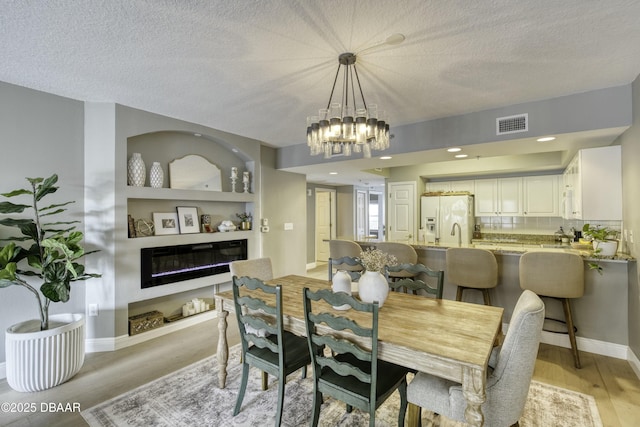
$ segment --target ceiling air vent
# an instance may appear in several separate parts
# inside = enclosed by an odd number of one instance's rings
[[[510,133],[528,132],[528,114],[524,113],[526,114],[522,114],[498,118],[496,120],[496,131],[497,135],[512,134]]]

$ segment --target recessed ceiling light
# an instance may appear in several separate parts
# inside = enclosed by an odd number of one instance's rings
[[[194,136],[196,137],[200,137],[203,136],[199,133],[194,133]]]
[[[545,137],[539,138],[536,140],[539,142],[544,142],[551,141],[556,139],[556,137],[550,136],[549,137]]]
[[[453,157],[458,158],[465,158],[469,156],[466,154],[458,154]]]
[[[336,175],[339,173],[337,172],[329,172],[330,175]]]
[[[390,156],[383,156],[379,158],[382,160],[388,160],[393,158]]]
[[[240,151],[236,148],[232,148],[232,152],[237,153]]]
[[[461,148],[457,147],[451,147],[453,148],[448,148],[447,151],[450,152],[458,152],[462,150]]]

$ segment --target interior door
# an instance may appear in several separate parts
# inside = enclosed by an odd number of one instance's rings
[[[389,214],[388,241],[408,241],[413,240],[415,235],[416,182],[397,182],[389,184],[389,201],[388,208]]]
[[[335,217],[335,192],[331,190],[316,189],[316,206],[315,245],[316,261],[320,261],[327,262],[329,257],[329,240],[336,237],[333,225]]]

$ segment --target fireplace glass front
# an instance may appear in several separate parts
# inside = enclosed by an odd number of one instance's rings
[[[247,260],[247,239],[229,241],[202,243],[141,249],[141,287],[146,288],[202,277],[229,272],[229,265],[233,260]]]

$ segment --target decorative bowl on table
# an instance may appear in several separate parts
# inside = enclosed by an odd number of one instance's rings
[[[218,226],[218,230],[221,232],[226,232],[235,231],[237,227],[236,226],[232,221],[226,220],[227,221],[222,221],[222,223]]]

